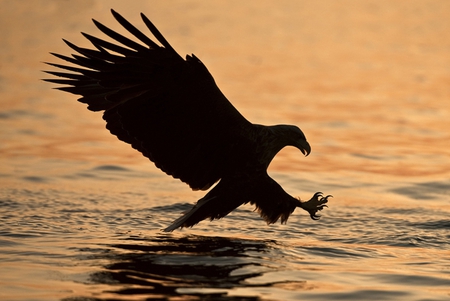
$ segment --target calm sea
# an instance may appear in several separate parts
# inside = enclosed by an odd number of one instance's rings
[[[179,1],[135,1],[125,4],[120,1],[1,1],[0,22],[0,236],[0,300],[385,300],[450,300],[450,21],[448,1],[314,1],[229,1],[225,2]],[[279,153],[268,172],[291,194],[308,200],[317,190],[334,196],[318,221],[312,221],[306,213],[296,210],[286,225],[266,225],[250,205],[242,206],[223,219],[167,234],[161,231],[204,195],[162,173],[141,155],[108,133],[99,114],[90,112],[72,96],[52,89],[52,85],[41,82],[43,62],[53,60],[48,52],[70,53],[61,37],[88,47],[79,31],[101,35],[90,22],[91,17],[120,31],[108,10],[111,6],[140,27],[139,11],[147,14],[181,55],[193,52],[206,64],[224,93],[249,120],[263,124],[289,123],[301,127],[313,148],[307,159],[297,150],[288,147]]]

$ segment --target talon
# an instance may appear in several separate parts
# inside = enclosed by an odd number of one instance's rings
[[[316,214],[317,212],[323,210],[324,207],[329,207],[325,204],[328,202],[328,198],[333,196],[332,195],[328,195],[324,197],[322,192],[316,192],[310,200],[306,202],[300,202],[300,207],[309,212],[311,219],[315,220],[319,220],[321,216]]]

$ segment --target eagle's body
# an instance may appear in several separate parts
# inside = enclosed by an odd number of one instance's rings
[[[221,181],[188,212],[165,230],[171,231],[179,227],[190,227],[204,219],[221,218],[242,204],[249,202],[255,204],[262,217],[270,224],[280,219],[284,223],[297,206],[308,211],[313,219],[317,219],[316,212],[323,209],[328,198],[317,192],[310,201],[304,203],[286,193],[267,173],[267,169],[274,156],[286,145],[296,146],[307,156],[311,149],[299,127],[287,125],[267,126],[252,124],[241,115],[220,91],[210,73],[196,56],[187,56],[185,60],[179,56],[149,20],[142,14],[143,21],[162,46],[158,45],[113,10],[116,20],[145,45],[133,41],[113,31],[94,20],[99,30],[123,45],[117,45],[82,33],[95,46],[95,50],[78,47],[66,41],[69,46],[79,53],[70,57],[54,54],[58,58],[76,65],[76,67],[50,63],[50,65],[72,72],[46,72],[64,79],[48,79],[47,81],[67,85],[58,89],[83,96],[78,100],[88,104],[88,109],[95,111],[104,111],[103,119],[107,122],[106,128],[121,140],[130,144],[166,173],[186,183],[194,190],[208,190],[215,182]]]

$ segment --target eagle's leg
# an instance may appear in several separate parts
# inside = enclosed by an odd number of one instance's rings
[[[322,192],[316,192],[310,200],[306,202],[303,202],[299,201],[300,204],[297,206],[309,212],[310,216],[313,220],[318,220],[320,217],[320,215],[316,215],[317,212],[321,210],[325,207],[327,207],[326,203],[328,202],[328,198],[333,196],[329,195],[328,195],[324,197]]]

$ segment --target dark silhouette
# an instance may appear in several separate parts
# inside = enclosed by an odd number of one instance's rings
[[[76,66],[46,63],[71,72],[45,71],[62,79],[45,79],[49,82],[66,85],[58,89],[82,96],[79,101],[88,104],[88,109],[94,111],[104,111],[103,119],[107,122],[106,128],[121,140],[130,144],[153,162],[164,172],[186,183],[194,190],[206,190],[220,180],[216,186],[197,202],[194,207],[165,230],[170,231],[180,227],[190,227],[207,218],[211,220],[222,218],[239,206],[249,202],[255,205],[257,210],[269,225],[280,219],[284,224],[297,206],[308,211],[312,219],[318,219],[317,212],[325,207],[329,196],[324,197],[319,191],[308,202],[302,202],[286,193],[267,173],[267,168],[274,157],[284,146],[295,146],[305,155],[310,154],[310,146],[303,133],[298,127],[290,125],[265,126],[249,123],[234,107],[220,91],[208,70],[195,55],[187,55],[185,60],[176,52],[146,16],[141,13],[143,21],[154,36],[163,46],[157,44],[112,9],[112,14],[121,25],[144,44],[138,43],[123,36],[94,20],[95,24],[103,33],[123,45],[114,44],[83,33],[96,49],[81,48],[65,40],[66,44],[78,53],[70,57],[54,53],[53,55]]]

